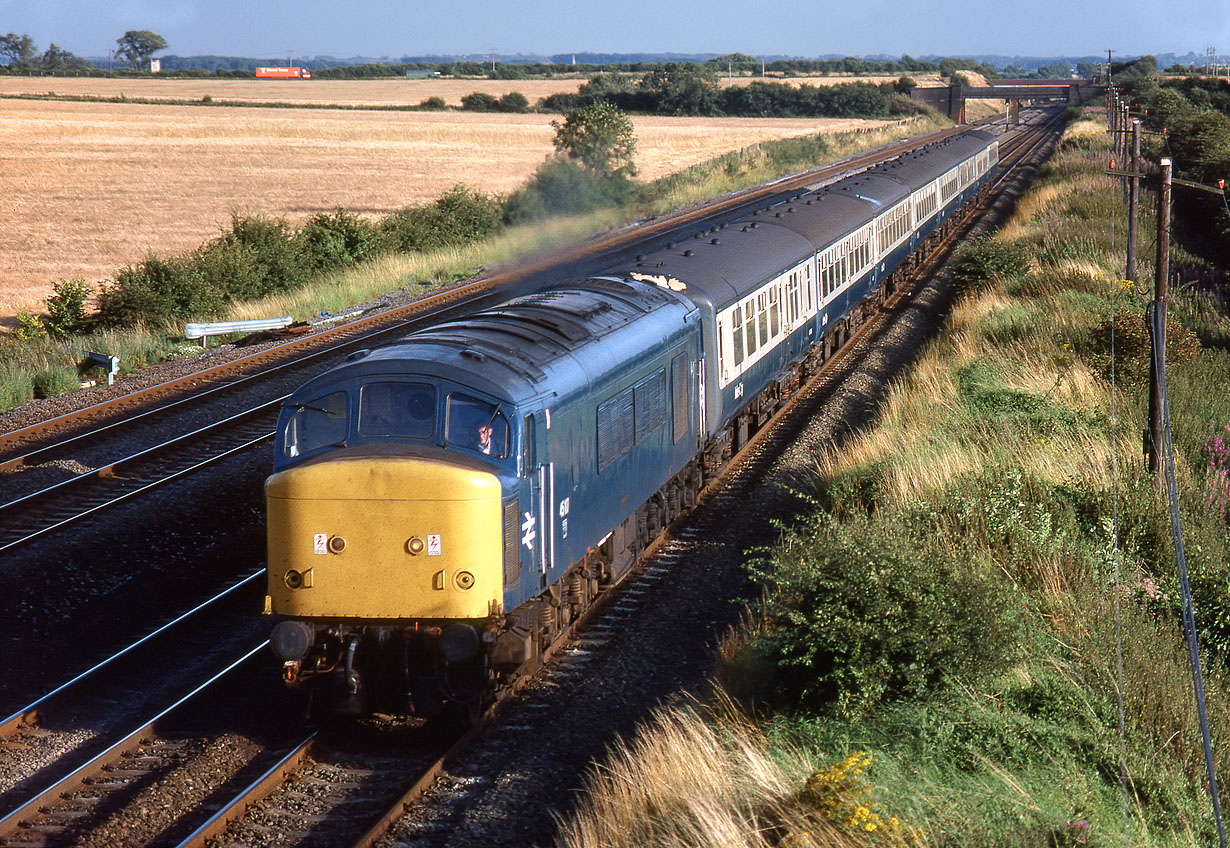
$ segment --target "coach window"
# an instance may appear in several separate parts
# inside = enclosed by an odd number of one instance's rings
[[[449,396],[446,423],[446,440],[448,444],[457,446],[499,459],[507,457],[508,447],[509,425],[499,406],[461,393],[454,393]]]
[[[379,382],[363,386],[360,396],[359,425],[359,435],[389,437],[428,438],[434,433],[436,405],[436,392],[433,386],[421,383]]]
[[[331,446],[345,446],[349,424],[347,409],[347,392],[337,391],[304,403],[290,404],[294,412],[286,424],[283,436],[283,453],[286,458],[297,458]]]
[[[741,307],[735,307],[732,317],[732,331],[734,366],[740,366],[744,358],[744,333],[742,319],[742,311]]]
[[[745,311],[745,334],[747,346],[747,356],[751,356],[757,351],[756,319],[753,299],[745,303],[744,309]]]
[[[769,292],[769,304],[770,336],[775,337],[779,334],[780,330],[779,297],[779,292],[776,286]]]
[[[762,293],[757,297],[757,314],[759,329],[759,341],[761,348],[769,343],[768,327],[768,318],[766,302],[766,294]]]

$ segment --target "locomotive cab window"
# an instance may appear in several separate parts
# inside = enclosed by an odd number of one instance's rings
[[[509,425],[499,406],[461,393],[449,394],[447,410],[446,441],[450,444],[498,459],[508,457]]]
[[[362,436],[429,438],[434,432],[436,404],[436,392],[433,386],[421,383],[380,382],[363,385],[360,396],[359,431]]]
[[[283,434],[283,455],[287,458],[298,458],[329,446],[344,446],[348,433],[347,394],[343,391],[337,391],[305,403],[293,404],[294,413],[287,421]]]

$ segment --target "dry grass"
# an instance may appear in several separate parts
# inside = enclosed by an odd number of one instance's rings
[[[37,304],[58,278],[98,281],[153,252],[162,255],[185,251],[218,234],[234,213],[271,215],[297,221],[337,206],[372,216],[433,199],[460,181],[488,193],[507,193],[525,181],[551,151],[551,116],[442,112],[377,112],[0,100],[0,159],[12,176],[0,201],[0,226],[6,234],[0,249],[0,319]],[[784,119],[711,119],[636,117],[642,178],[651,179],[734,149],[770,139],[884,124],[876,121]],[[53,80],[54,84],[90,85],[100,94],[116,80]],[[137,81],[160,87],[180,82],[124,80],[125,88],[135,97]],[[49,81],[5,80],[6,84],[38,82],[46,89]],[[349,86],[382,86],[382,82],[338,84]],[[281,88],[288,83],[258,83]]]
[[[892,846],[924,844],[917,834],[896,826],[890,829],[866,799],[831,791],[816,799],[801,800],[811,771],[808,757],[797,751],[780,751],[772,758],[754,727],[731,712],[708,721],[692,709],[660,710],[633,738],[617,743],[601,765],[590,770],[583,802],[560,826],[556,848],[766,848],[778,844],[802,848],[853,848],[870,844]],[[858,825],[865,813],[874,816],[874,826]],[[808,802],[819,801],[826,816]]]

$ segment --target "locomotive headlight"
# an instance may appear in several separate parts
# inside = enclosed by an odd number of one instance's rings
[[[278,659],[284,662],[302,660],[311,648],[314,641],[314,631],[307,623],[300,621],[282,621],[275,626],[270,635],[270,646],[272,651]]]
[[[454,663],[461,663],[472,659],[478,654],[480,646],[480,638],[477,632],[471,625],[456,622],[447,626],[440,637],[439,644],[441,652],[448,661]]]

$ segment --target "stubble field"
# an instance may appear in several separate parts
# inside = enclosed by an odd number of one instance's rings
[[[0,320],[37,304],[57,279],[77,277],[95,283],[152,252],[162,256],[185,251],[218,234],[234,213],[269,215],[295,221],[338,207],[375,217],[409,204],[429,201],[459,182],[486,192],[508,192],[522,184],[551,152],[552,115],[445,112],[396,112],[250,107],[215,107],[0,99],[0,162],[5,185],[0,204]],[[641,177],[651,179],[734,149],[771,139],[889,123],[884,121],[788,119],[710,119],[639,117],[635,119]],[[117,80],[4,80],[0,95],[20,81],[67,93],[107,95]],[[146,97],[143,82],[162,92],[180,81],[124,81],[127,97]],[[383,82],[350,82],[347,89],[373,98]],[[298,82],[257,83],[284,92]],[[185,81],[184,86],[209,85],[222,98],[217,82]],[[197,88],[181,88],[175,97],[194,98]],[[509,85],[530,94],[525,80]],[[462,81],[472,91],[479,84]]]

